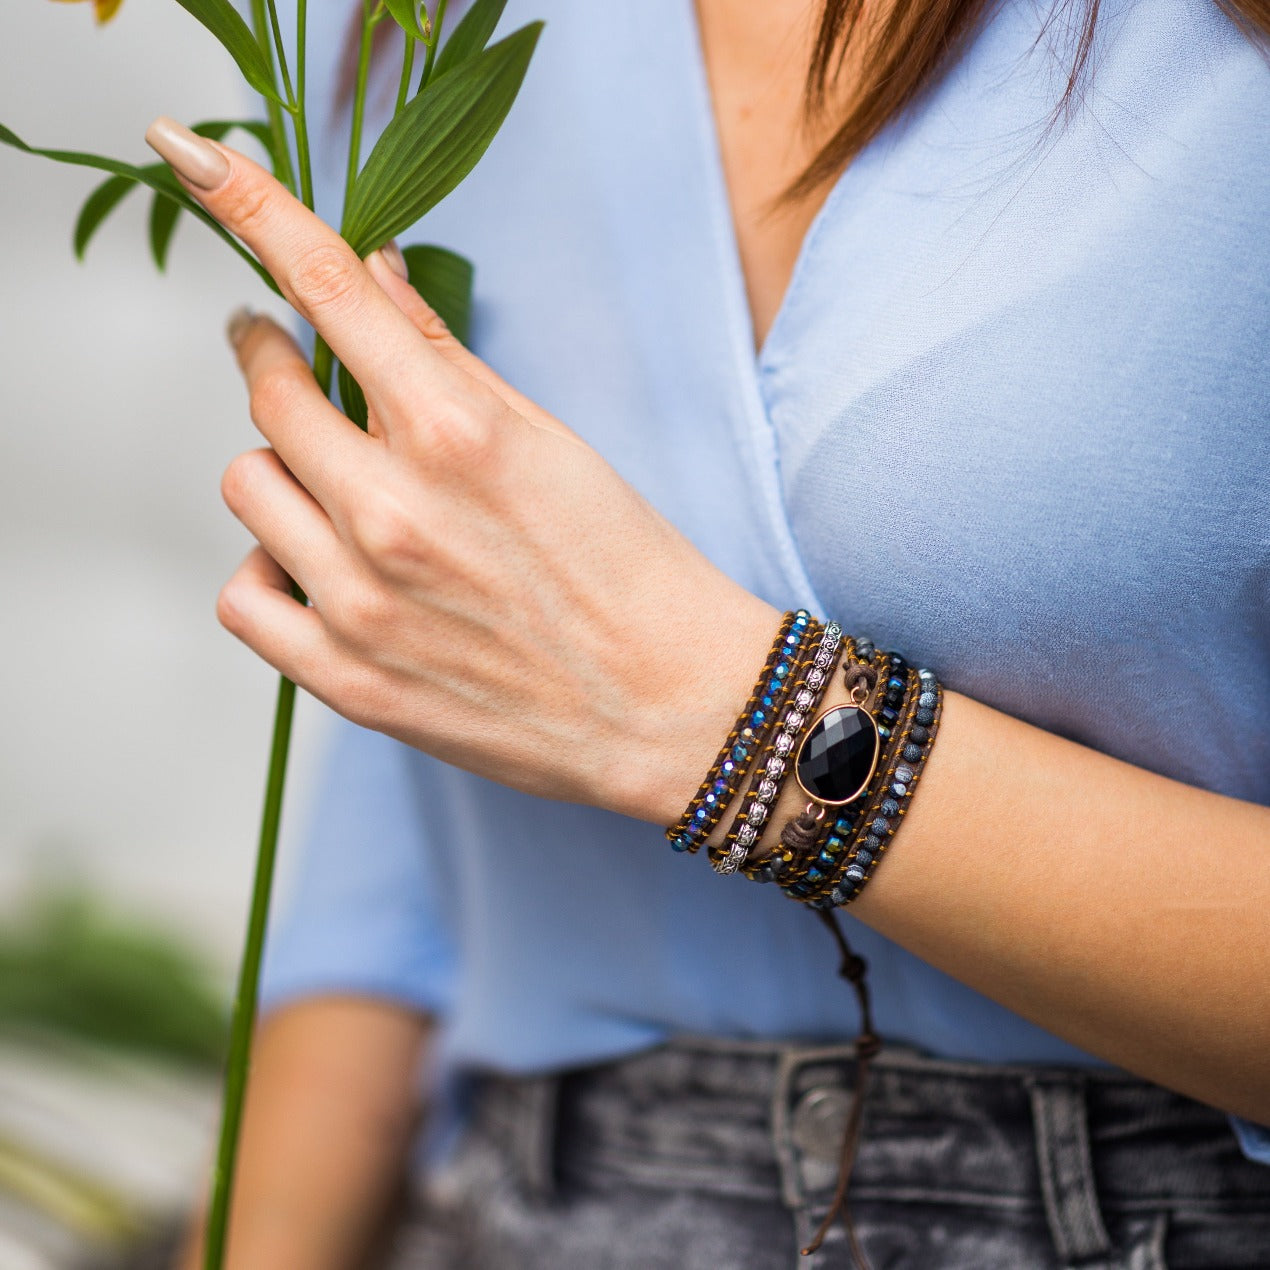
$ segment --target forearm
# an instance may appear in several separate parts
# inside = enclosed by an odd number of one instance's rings
[[[231,1270],[349,1270],[362,1264],[400,1182],[402,1165],[418,1119],[418,1075],[428,1028],[421,1016],[375,1001],[350,998],[319,998],[283,1008],[264,1020],[254,1048],[231,1218],[227,1264]],[[181,1270],[201,1268],[201,1231],[194,1229]]]
[[[953,692],[947,692],[939,733],[915,797],[872,882],[848,912],[954,977],[1087,1051],[1181,1092],[1261,1123],[1270,1118],[1270,809],[1183,785],[1046,732]],[[807,801],[791,778],[779,797],[769,833],[776,833]],[[693,791],[676,787],[649,818],[672,823]],[[820,708],[845,702],[840,676],[832,682]],[[765,633],[754,631],[758,665],[779,614]],[[712,741],[697,740],[698,750],[716,749],[731,720],[725,720]],[[710,839],[720,841],[737,808],[732,806]],[[712,754],[692,766],[698,781]]]

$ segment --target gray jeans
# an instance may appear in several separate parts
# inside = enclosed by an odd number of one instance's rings
[[[394,1270],[825,1270],[853,1264],[840,1221],[813,1257],[798,1254],[831,1203],[853,1067],[850,1047],[796,1047],[687,1038],[617,1062],[535,1079],[482,1078],[473,1088],[470,1123],[451,1162],[420,1180],[415,1204],[396,1234],[387,1265]],[[874,1270],[1232,1270],[1270,1267],[1270,1167],[1245,1160],[1222,1113],[1117,1070],[966,1063],[931,1059],[904,1048],[885,1047],[875,1061],[849,1195],[858,1236]]]

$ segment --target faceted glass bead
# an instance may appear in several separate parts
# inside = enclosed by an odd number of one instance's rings
[[[800,747],[797,760],[796,775],[800,786],[812,797],[822,802],[837,804],[848,802],[863,792],[875,767],[879,750],[878,728],[866,710],[850,705],[831,709],[814,725]]]

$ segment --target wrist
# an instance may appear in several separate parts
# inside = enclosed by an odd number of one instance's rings
[[[727,613],[727,621],[704,624],[678,643],[672,668],[630,721],[620,803],[614,810],[664,826],[673,825],[695,794],[753,687],[755,675],[763,663],[782,615],[780,610],[740,588],[733,602],[712,611]]]

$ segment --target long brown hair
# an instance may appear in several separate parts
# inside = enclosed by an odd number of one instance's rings
[[[980,25],[998,5],[1000,0],[888,0],[883,21],[866,23],[864,0],[824,0],[805,84],[803,109],[809,123],[823,119],[831,85],[849,54],[859,78],[836,128],[797,178],[786,188],[779,201],[799,201],[835,179],[892,119],[904,111],[953,64]],[[1057,0],[1037,37],[1037,43],[1061,11],[1084,8],[1064,91],[1050,118],[1051,125],[1071,108],[1090,57],[1101,0]],[[1270,0],[1213,0],[1251,41],[1270,52]]]

